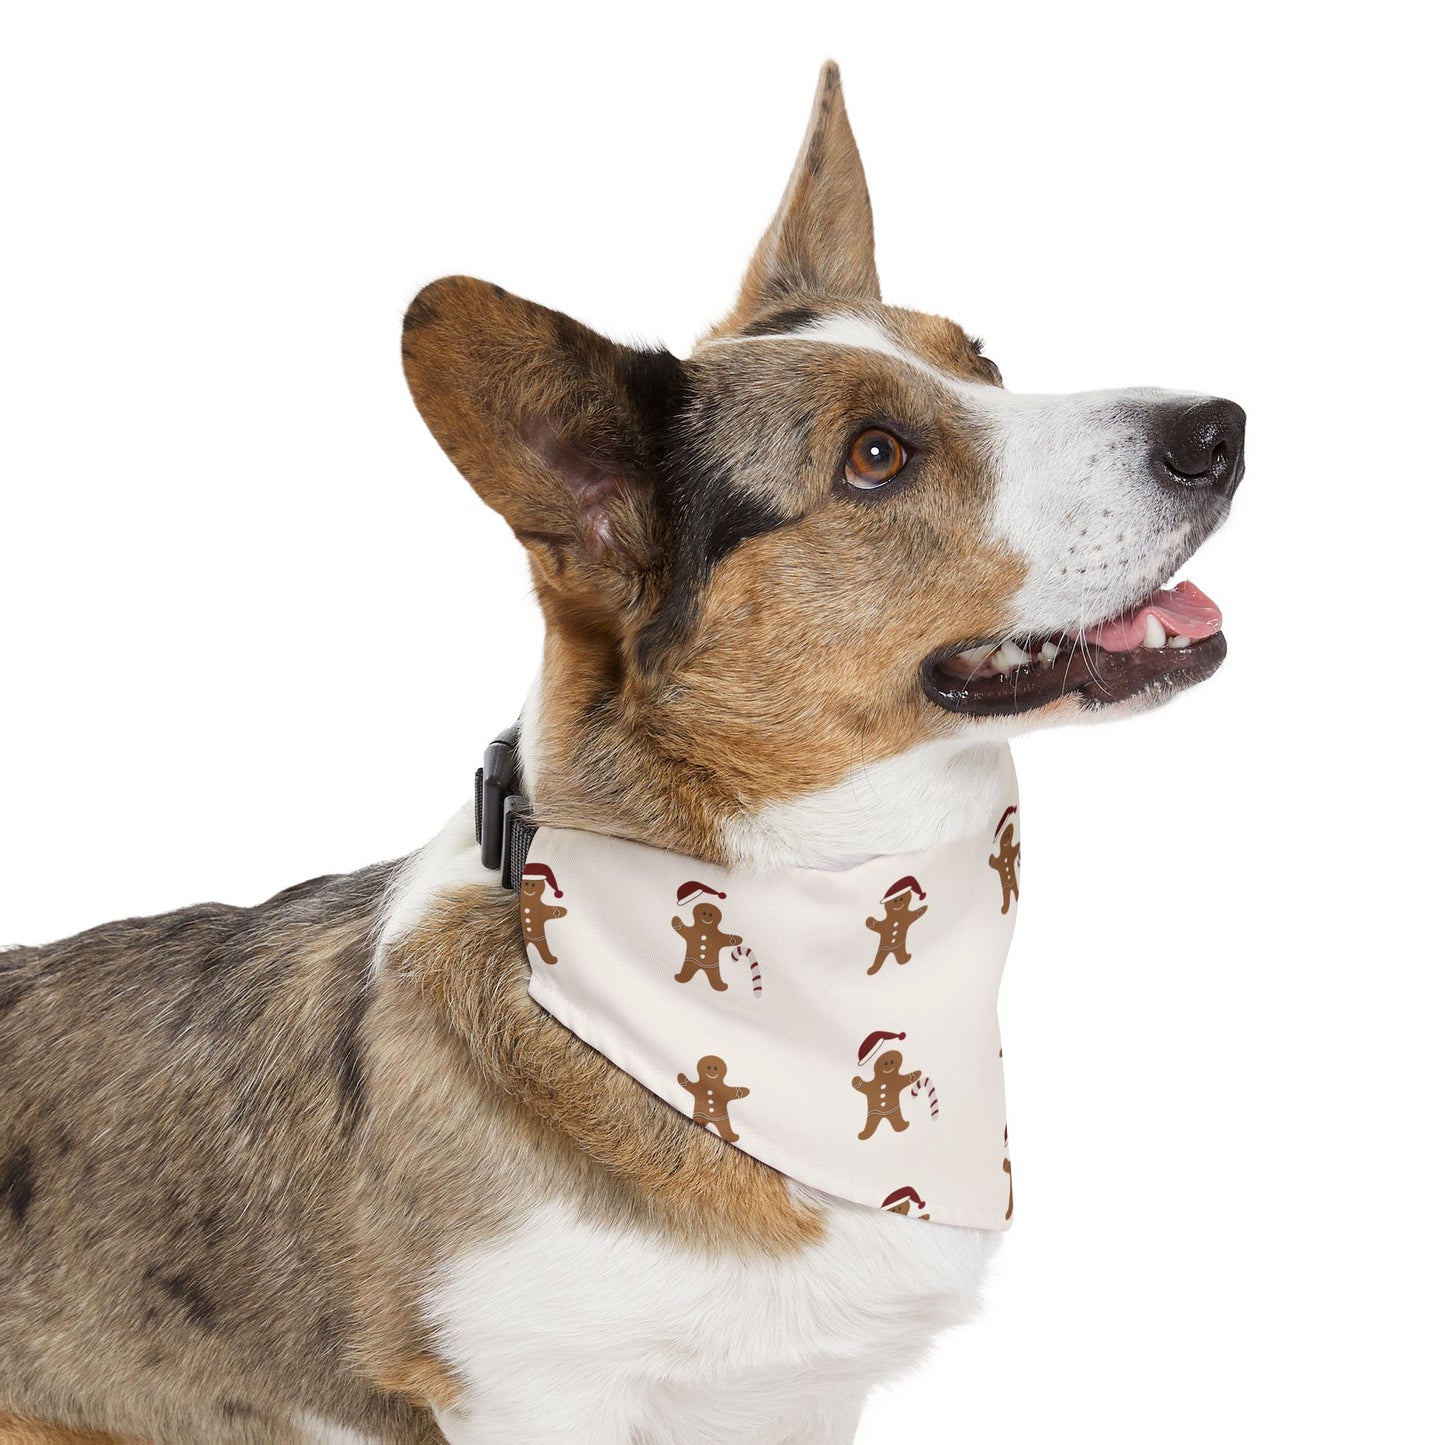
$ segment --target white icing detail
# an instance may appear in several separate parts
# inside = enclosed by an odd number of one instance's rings
[[[885,1212],[846,1205],[827,1206],[825,1240],[782,1258],[687,1249],[659,1232],[617,1229],[562,1204],[518,1197],[509,1213],[518,1222],[507,1238],[448,1261],[424,1307],[442,1357],[464,1386],[463,1403],[437,1420],[451,1445],[486,1445],[505,1439],[536,1445],[842,1445],[852,1440],[866,1389],[914,1363],[932,1335],[972,1315],[996,1236],[969,1229],[936,1228]]]

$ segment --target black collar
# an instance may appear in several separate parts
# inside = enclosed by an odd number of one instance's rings
[[[483,766],[476,771],[474,784],[475,830],[484,868],[500,871],[502,887],[515,889],[536,831],[536,824],[529,814],[528,801],[522,789],[519,725],[514,724],[497,737],[485,750]]]

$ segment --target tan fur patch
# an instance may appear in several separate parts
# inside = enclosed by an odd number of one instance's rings
[[[147,1445],[135,1437],[114,1435],[88,1430],[80,1430],[21,1419],[0,1410],[0,1445]]]
[[[396,969],[418,980],[426,997],[442,1010],[484,1081],[518,1105],[517,1121],[541,1161],[553,1160],[586,1185],[572,1196],[579,1208],[615,1219],[619,1211],[641,1227],[664,1228],[701,1250],[733,1249],[781,1255],[822,1237],[818,1214],[794,1203],[784,1177],[703,1131],[563,1028],[531,1000],[515,895],[479,887],[460,890],[438,906],[425,925],[404,940],[393,955]]]
[[[451,1409],[461,1399],[461,1387],[438,1358],[428,1353],[415,1353],[371,1375],[377,1384],[388,1393],[398,1395],[421,1407],[433,1409]]]
[[[889,307],[880,309],[879,319],[885,331],[891,331],[905,349],[915,354],[923,361],[962,380],[991,384],[998,384],[999,374],[995,366],[981,357],[977,345],[959,325],[946,317]]]

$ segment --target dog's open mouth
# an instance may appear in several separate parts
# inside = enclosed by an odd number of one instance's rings
[[[1105,707],[1149,692],[1158,693],[1180,689],[1204,680],[1218,668],[1226,653],[1220,609],[1199,589],[1187,581],[1154,593],[1126,613],[1083,630],[960,647],[937,654],[923,665],[924,692],[937,704],[953,712],[996,717],[1033,710],[1073,694],[1092,707]]]

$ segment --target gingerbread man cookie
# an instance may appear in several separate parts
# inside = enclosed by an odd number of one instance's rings
[[[721,1138],[734,1144],[740,1137],[732,1127],[729,1117],[729,1107],[732,1102],[748,1097],[750,1090],[745,1087],[735,1087],[726,1085],[727,1063],[718,1056],[705,1056],[697,1062],[698,1079],[694,1082],[681,1073],[677,1075],[678,1083],[690,1093],[693,1099],[692,1121],[704,1127],[714,1127]]]
[[[711,987],[717,991],[726,991],[728,986],[721,976],[720,966],[722,949],[743,944],[742,936],[720,931],[721,912],[715,903],[705,901],[695,904],[691,925],[685,925],[680,917],[672,918],[672,927],[685,939],[686,947],[683,967],[674,977],[680,983],[687,983],[700,971],[705,974]],[[727,895],[694,880],[682,885],[677,892],[677,903],[680,908],[706,895],[721,899]]]
[[[1015,841],[1014,823],[1007,821],[1016,808],[1012,806],[1005,811],[995,832],[995,838],[999,851],[989,859],[990,866],[998,873],[1002,891],[1001,913],[1007,914],[1012,900],[1018,899],[1020,895],[1018,868],[1022,846]]]
[[[884,915],[882,919],[866,918],[866,926],[879,935],[878,947],[868,975],[876,974],[890,955],[901,965],[907,964],[912,956],[907,949],[907,934],[913,923],[928,911],[927,905],[912,910],[909,905],[915,895],[920,901],[927,896],[913,876],[907,876],[898,880],[883,896]]]
[[[548,946],[545,930],[548,921],[566,916],[568,908],[552,906],[544,902],[544,892],[548,888],[560,899],[563,895],[550,868],[547,864],[530,862],[524,866],[520,882],[520,902],[524,942],[535,947],[542,961],[550,965],[557,964],[557,959]]]
[[[861,1141],[872,1136],[885,1118],[897,1133],[906,1130],[910,1124],[902,1116],[901,1107],[903,1091],[922,1077],[922,1071],[902,1072],[902,1054],[895,1049],[878,1052],[882,1045],[889,1040],[903,1041],[907,1034],[876,1031],[866,1038],[859,1050],[858,1062],[861,1067],[876,1055],[873,1078],[866,1081],[858,1075],[852,1079],[852,1087],[865,1095],[868,1105],[867,1119],[864,1128],[858,1136]]]
[[[893,1191],[883,1200],[881,1208],[890,1212],[894,1212],[905,1216],[910,1214],[912,1207],[916,1206],[921,1212],[915,1217],[927,1221],[930,1215],[922,1212],[926,1207],[926,1203],[912,1187],[905,1186]]]

